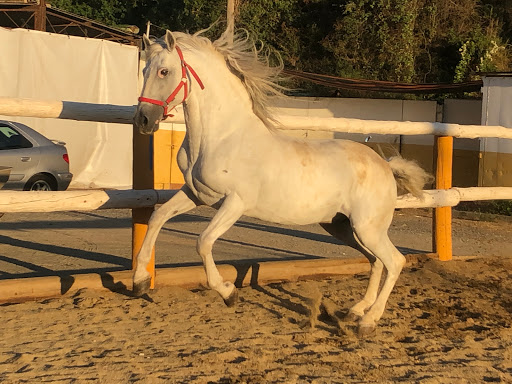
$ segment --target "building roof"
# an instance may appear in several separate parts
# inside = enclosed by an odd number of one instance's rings
[[[512,72],[480,72],[479,75],[483,77],[512,77]]]

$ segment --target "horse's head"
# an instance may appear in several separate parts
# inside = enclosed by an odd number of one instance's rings
[[[160,121],[166,118],[169,111],[177,105],[184,101],[187,95],[187,87],[186,70],[182,63],[184,63],[181,52],[177,46],[175,38],[171,32],[167,31],[163,39],[152,41],[145,34],[143,38],[146,56],[146,65],[143,71],[144,77],[144,83],[142,92],[134,119],[134,126],[143,134],[151,134],[158,130]]]

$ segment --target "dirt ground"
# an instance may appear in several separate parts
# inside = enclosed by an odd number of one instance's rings
[[[512,242],[512,222],[482,222],[454,219],[454,255],[479,257],[446,262],[427,260],[404,270],[390,298],[387,308],[375,334],[363,340],[356,338],[356,324],[340,320],[345,310],[362,297],[367,281],[367,274],[314,281],[306,281],[241,288],[239,305],[227,309],[216,293],[208,290],[191,291],[179,288],[158,288],[145,299],[135,299],[125,294],[85,290],[58,298],[0,306],[2,333],[0,340],[0,383],[297,383],[453,383],[512,382]],[[54,214],[7,214],[0,219],[0,279],[125,269],[130,268],[130,211],[71,212]],[[356,256],[353,252],[338,244],[316,227],[282,227],[244,218],[214,247],[215,259],[224,262],[242,258],[259,260],[329,258]],[[157,265],[164,266],[196,264],[195,239],[211,215],[211,210],[200,208],[165,225],[157,244]],[[392,239],[403,253],[425,253],[431,250],[431,220],[425,211],[398,211],[390,233]]]

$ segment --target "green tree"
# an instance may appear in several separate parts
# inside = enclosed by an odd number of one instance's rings
[[[50,0],[51,5],[61,9],[69,11],[81,16],[104,23],[108,25],[116,25],[121,24],[125,16],[127,8],[130,6],[130,2],[118,0],[91,0],[87,1],[73,0]]]
[[[510,49],[503,41],[498,18],[477,0],[462,0],[455,2],[448,2],[441,0],[355,0],[344,3],[344,12],[335,22],[332,30],[323,41],[324,46],[333,53],[336,74],[341,76],[411,82],[447,82],[468,80],[476,71],[489,70],[507,70],[510,65]]]
[[[151,33],[158,36],[164,34],[166,29],[193,32],[207,28],[220,18],[225,17],[227,4],[227,0],[216,1],[196,0],[134,0],[132,5],[126,12],[125,23],[137,25],[141,31],[145,31],[146,21],[150,21],[153,25]],[[210,35],[212,36],[220,31],[219,27],[211,29]]]
[[[245,29],[265,46],[273,48],[279,52],[286,67],[306,71],[347,77],[409,82],[444,82],[463,81],[473,78],[478,71],[510,70],[512,60],[509,42],[512,38],[512,0],[273,0],[238,0],[236,27]],[[194,32],[208,27],[218,19],[225,19],[227,0],[50,0],[55,6],[111,25],[132,24],[145,31],[146,21],[152,21],[152,35],[163,35],[166,29]],[[208,37],[215,38],[225,29],[225,22],[208,31]]]

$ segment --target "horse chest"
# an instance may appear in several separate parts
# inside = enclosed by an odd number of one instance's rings
[[[229,171],[223,168],[221,162],[217,161],[213,157],[202,154],[196,157],[191,156],[186,147],[182,147],[179,152],[177,157],[178,165],[183,174],[185,182],[197,198],[207,205],[214,205],[226,196],[227,189],[226,187],[227,183],[225,179]]]

